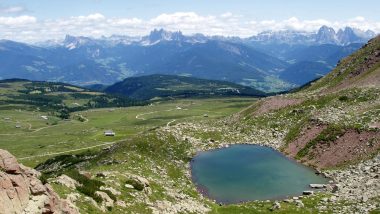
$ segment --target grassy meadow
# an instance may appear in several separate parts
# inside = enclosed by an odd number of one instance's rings
[[[219,98],[217,99],[199,99],[195,100],[189,99],[158,102],[145,106],[136,107],[92,109],[84,111],[71,113],[71,118],[68,120],[64,120],[44,112],[27,110],[20,108],[8,109],[0,110],[0,148],[8,150],[18,158],[23,163],[32,167],[45,160],[51,158],[59,153],[69,151],[68,154],[78,152],[83,152],[84,148],[99,149],[103,147],[93,147],[96,146],[121,141],[129,138],[134,135],[159,127],[187,121],[211,120],[232,114],[253,103],[256,100],[252,98]],[[104,130],[113,130],[117,135],[113,137],[104,137]],[[48,116],[47,120],[40,116]]]

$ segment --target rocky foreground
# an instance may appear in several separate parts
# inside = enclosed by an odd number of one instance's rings
[[[38,178],[40,174],[35,170],[24,166],[18,163],[15,157],[8,152],[0,149],[0,214],[13,214],[23,213],[27,214],[42,213],[57,213],[74,214],[79,213],[75,206],[66,200],[63,200],[57,195],[49,184],[43,184]]]
[[[327,195],[321,199],[317,205],[320,212],[331,210],[335,213],[368,213],[372,210],[379,209],[379,204],[376,202],[380,196],[380,154],[373,158],[352,165],[347,168],[337,169],[326,169],[318,172],[331,179],[331,183],[323,186],[323,191]],[[266,146],[279,150],[284,146],[284,134],[279,131],[273,130],[269,132],[262,130],[256,130],[254,135],[246,135],[229,129],[228,126],[211,126],[208,124],[183,123],[170,127],[163,128],[162,132],[168,132],[176,137],[177,140],[185,140],[194,145],[197,150],[206,150],[227,147],[232,144],[252,144]],[[211,138],[205,139],[194,137],[194,133],[199,133],[202,132],[211,132],[226,133],[220,139],[222,140],[216,140]],[[285,199],[284,203],[299,203],[299,199]],[[330,206],[335,204],[337,204],[336,208]],[[315,194],[311,190],[310,195]],[[278,202],[274,203],[275,208]]]

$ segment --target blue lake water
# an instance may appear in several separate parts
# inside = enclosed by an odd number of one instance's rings
[[[271,148],[254,145],[234,145],[226,148],[199,153],[192,161],[191,165],[192,171],[192,177],[199,190],[205,195],[222,203],[235,203],[254,200],[281,199],[291,196],[297,196],[302,195],[303,190],[310,190],[309,184],[313,183],[322,184],[327,183],[328,179],[315,174],[314,170],[296,162],[288,158],[279,152]]]

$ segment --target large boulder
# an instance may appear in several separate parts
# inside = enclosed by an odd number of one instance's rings
[[[79,186],[81,185],[75,180],[68,176],[63,174],[64,175],[58,176],[60,177],[55,178],[53,182],[67,187],[71,189],[75,189],[78,185]]]
[[[21,173],[21,169],[20,166],[17,161],[16,158],[7,151],[5,150],[1,150],[0,148],[0,167],[4,172],[12,174],[17,174]]]
[[[113,207],[114,205],[114,200],[110,198],[108,194],[104,192],[100,191],[96,191],[95,194],[96,195],[100,197],[102,199],[102,203],[101,210],[105,211],[109,208]]]
[[[129,178],[126,182],[125,188],[130,188],[132,187],[137,190],[142,191],[143,191],[148,194],[151,194],[151,190],[149,181],[145,178],[137,175],[129,175],[128,178]]]
[[[36,213],[57,213],[74,214],[79,213],[75,206],[66,201],[59,198],[50,185],[46,184],[44,185],[37,177],[41,174],[33,169],[24,166],[18,163],[16,158],[8,152],[0,149],[0,214],[14,214],[23,213],[27,214]]]

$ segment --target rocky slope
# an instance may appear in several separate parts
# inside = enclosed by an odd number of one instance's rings
[[[234,117],[235,122],[245,121],[246,125],[267,125],[283,131],[285,136],[281,149],[290,156],[311,165],[321,168],[328,168],[342,166],[359,160],[366,159],[378,153],[380,146],[379,117],[380,93],[380,37],[376,37],[357,52],[341,61],[337,68],[323,78],[297,93],[263,99]]]
[[[315,206],[319,212],[346,213],[368,213],[375,210],[379,210],[380,187],[379,172],[380,160],[379,156],[380,144],[380,64],[379,56],[380,50],[380,36],[371,41],[356,53],[342,60],[337,68],[325,77],[301,90],[295,93],[262,99],[241,112],[215,124],[180,124],[166,129],[179,140],[186,140],[200,150],[204,150],[226,146],[236,143],[258,144],[272,147],[303,163],[316,168],[332,179],[334,184],[326,189],[330,194],[321,198]]]
[[[65,200],[61,200],[49,184],[44,185],[38,178],[40,173],[33,169],[24,166],[18,163],[15,157],[8,152],[0,149],[0,213],[6,214],[19,213],[63,213],[67,214],[72,213],[72,214],[79,213],[75,207],[69,202]]]

